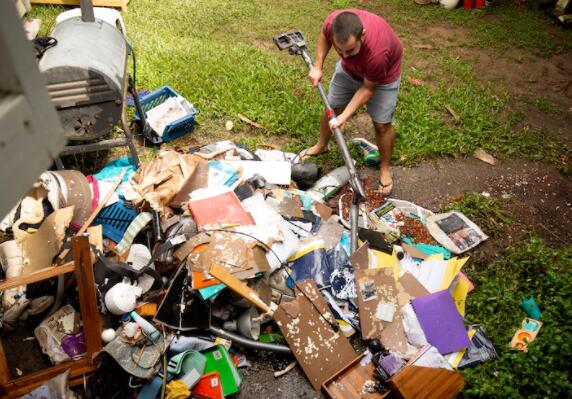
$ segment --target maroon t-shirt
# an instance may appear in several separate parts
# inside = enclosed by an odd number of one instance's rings
[[[360,79],[364,79],[380,84],[388,84],[393,82],[399,78],[401,71],[401,61],[403,50],[400,40],[387,22],[382,18],[372,13],[362,10],[356,9],[336,10],[328,16],[324,22],[323,27],[323,32],[330,42],[332,42],[332,24],[336,16],[342,12],[347,11],[354,13],[358,16],[364,28],[365,32],[360,52],[350,60],[342,59],[342,67],[349,74]]]

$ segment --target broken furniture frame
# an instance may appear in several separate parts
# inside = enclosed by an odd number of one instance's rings
[[[410,399],[450,399],[456,397],[464,386],[464,381],[460,372],[437,368],[422,367],[413,365],[407,365],[386,381],[388,392],[365,392],[364,388],[368,381],[375,381],[375,367],[372,361],[364,365],[360,364],[366,354],[363,353],[352,362],[348,364],[321,385],[322,390],[330,399],[380,399],[387,398]]]
[[[37,371],[16,379],[12,379],[3,347],[0,341],[0,397],[16,398],[21,396],[46,382],[48,380],[70,369],[70,387],[83,383],[85,375],[94,371],[98,367],[94,362],[95,355],[102,349],[101,338],[101,322],[98,311],[93,268],[92,255],[89,244],[88,237],[83,236],[72,237],[72,245],[73,261],[60,266],[51,266],[29,274],[5,280],[0,282],[0,291],[17,286],[36,282],[75,271],[79,294],[80,310],[87,355],[78,360],[66,362],[43,370]]]
[[[358,239],[358,228],[359,204],[366,200],[366,194],[343,136],[343,132],[339,127],[331,128],[331,129],[340,150],[341,155],[348,170],[350,177],[349,181],[352,189],[352,200],[350,210],[350,253],[357,251]],[[289,55],[301,55],[309,70],[313,67],[313,62],[306,49],[306,42],[302,33],[298,30],[293,30],[276,36],[272,39],[280,51],[288,49]],[[327,98],[325,91],[321,82],[319,82],[317,87],[324,105],[327,117],[330,123],[336,120],[336,115]]]

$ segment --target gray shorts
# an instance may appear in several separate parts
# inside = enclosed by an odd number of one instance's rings
[[[392,122],[396,106],[400,84],[400,77],[397,80],[391,83],[383,85],[377,85],[373,95],[367,103],[367,110],[373,121],[377,123],[388,123]],[[330,88],[328,94],[328,100],[333,108],[343,108],[348,104],[357,90],[363,85],[363,81],[353,77],[343,70],[341,65],[341,61],[338,61],[330,84]]]

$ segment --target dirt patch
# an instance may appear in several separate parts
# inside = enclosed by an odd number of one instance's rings
[[[465,192],[486,192],[494,196],[503,197],[507,200],[507,210],[514,219],[513,234],[518,235],[524,230],[534,230],[545,240],[554,245],[572,244],[572,180],[562,174],[553,167],[545,164],[517,159],[500,162],[495,166],[491,166],[471,157],[459,159],[447,158],[424,162],[414,168],[394,167],[394,186],[393,197],[410,201],[437,212],[441,204],[449,202],[454,198]],[[378,173],[375,169],[367,168],[362,173],[373,174]]]
[[[470,61],[475,75],[481,83],[487,83],[502,90],[506,90],[513,99],[518,98],[512,103],[524,112],[525,117],[523,123],[518,128],[525,126],[532,128],[546,128],[550,135],[560,140],[568,145],[572,145],[572,113],[566,111],[572,106],[572,52],[560,54],[547,58],[541,58],[525,50],[512,49],[501,55],[494,51],[478,48],[459,47],[451,49],[453,53]],[[554,111],[541,110],[534,104],[540,99],[545,99],[553,104]]]
[[[282,399],[315,398],[325,398],[320,392],[316,392],[309,383],[299,365],[283,376],[276,378],[274,377],[271,362],[266,359],[263,355],[257,356],[253,354],[248,357],[253,360],[253,367],[248,369],[242,369],[241,372],[245,380],[236,399],[265,398],[278,397]]]
[[[515,131],[526,126],[533,129],[545,128],[551,136],[560,140],[569,146],[572,146],[572,114],[569,110],[572,106],[572,52],[560,53],[547,58],[543,58],[527,50],[513,48],[501,54],[495,50],[465,46],[471,41],[469,31],[461,27],[440,25],[425,28],[412,36],[405,31],[401,37],[405,48],[403,70],[419,70],[426,75],[425,82],[431,87],[435,87],[440,66],[437,57],[446,46],[446,51],[453,57],[458,56],[471,63],[473,72],[481,84],[489,84],[497,90],[509,93],[511,100],[507,108],[507,114],[518,109],[523,110],[524,120],[516,126]],[[534,104],[540,99],[545,99],[552,103],[554,110],[543,110]]]

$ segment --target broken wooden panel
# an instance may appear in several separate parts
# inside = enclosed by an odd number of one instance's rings
[[[338,331],[334,331],[332,325],[337,325],[335,320],[315,283],[311,279],[298,282],[298,286],[306,295],[301,292],[297,292],[295,300],[280,305],[274,314],[274,318],[283,335],[313,387],[317,390],[333,375],[339,371],[341,365],[346,365],[352,363],[356,357],[354,350],[345,336]]]
[[[397,288],[393,276],[393,270],[386,268],[382,269],[359,269],[355,271],[357,296],[360,319],[360,325],[363,339],[367,340],[375,338],[381,338],[381,332],[384,328],[384,321],[389,323],[393,322],[395,316],[398,311],[397,300]]]

